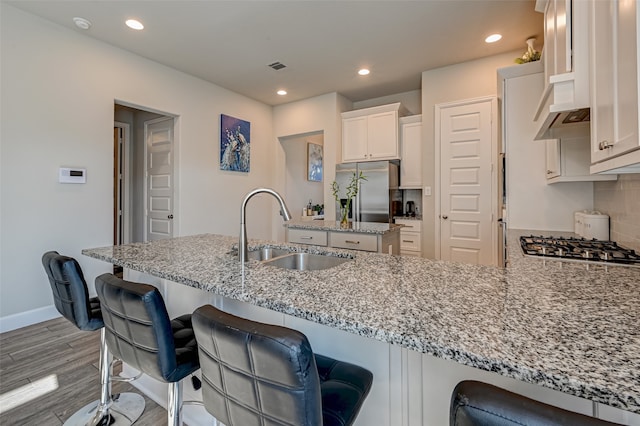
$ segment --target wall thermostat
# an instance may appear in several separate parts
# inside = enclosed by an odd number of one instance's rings
[[[86,169],[80,168],[67,168],[61,167],[59,170],[59,183],[69,183],[82,184],[86,183]]]

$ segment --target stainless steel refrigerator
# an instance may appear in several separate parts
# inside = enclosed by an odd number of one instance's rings
[[[336,164],[336,180],[340,189],[339,195],[341,205],[346,205],[346,188],[350,184],[353,174],[362,172],[366,180],[361,182],[357,197],[353,200],[349,216],[353,221],[391,223],[395,212],[392,211],[393,200],[399,197],[399,169],[396,163],[388,161],[379,161],[375,162]],[[335,217],[339,217],[338,211]]]

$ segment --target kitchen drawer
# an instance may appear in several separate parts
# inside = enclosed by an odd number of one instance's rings
[[[397,224],[406,225],[400,230],[402,231],[419,232],[417,233],[421,232],[421,227],[422,221],[420,220],[397,219],[396,219],[395,218],[395,223]]]
[[[288,229],[288,242],[314,245],[323,246],[327,246],[327,233],[328,232],[324,231],[301,229]]]
[[[414,251],[421,252],[421,234],[414,232],[409,232],[401,231],[400,238],[400,247],[401,251],[404,250]]]
[[[405,250],[401,250],[400,255],[401,253],[401,256],[422,257],[421,252]]]
[[[378,251],[377,236],[373,234],[367,234],[348,232],[331,232],[331,247],[351,249],[376,252]]]

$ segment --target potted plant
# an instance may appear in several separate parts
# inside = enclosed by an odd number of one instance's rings
[[[341,228],[349,228],[348,215],[351,208],[352,200],[358,194],[360,181],[366,181],[366,178],[361,171],[358,173],[354,172],[350,182],[346,189],[346,204],[343,206],[340,202],[341,197],[339,193],[340,189],[339,184],[334,180],[332,184],[332,192],[340,210],[340,215],[339,219]]]

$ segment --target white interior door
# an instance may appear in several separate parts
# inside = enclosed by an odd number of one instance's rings
[[[493,162],[497,157],[497,129],[492,118],[497,113],[497,101],[493,97],[442,106],[437,106],[437,119],[439,124],[440,170],[440,259],[445,260],[477,264],[495,264],[496,260],[495,240],[497,236],[497,228],[494,211],[497,206],[497,176],[494,172]]]
[[[145,122],[145,237],[145,241],[151,241],[173,237],[174,203],[173,154],[174,130],[174,119],[170,117],[164,117]]]

